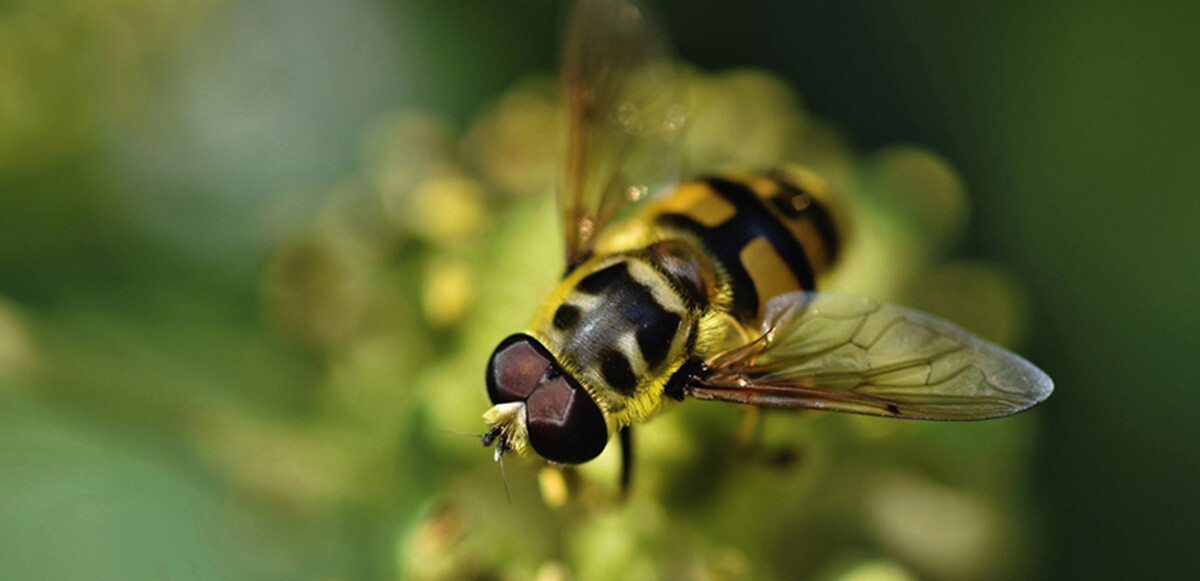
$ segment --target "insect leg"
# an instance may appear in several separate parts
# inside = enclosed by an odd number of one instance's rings
[[[767,466],[778,468],[787,468],[795,465],[800,461],[803,451],[799,445],[792,443],[770,445],[766,442],[765,427],[765,415],[769,412],[778,410],[769,410],[755,406],[745,406],[746,410],[737,428],[735,439],[737,448],[743,452],[744,456]]]
[[[622,498],[627,497],[632,480],[632,474],[634,457],[632,435],[632,426],[626,426],[620,430],[621,458],[620,493]]]
[[[745,411],[738,425],[735,438],[738,446],[744,449],[753,449],[758,448],[761,443],[763,426],[762,416],[763,410],[756,406],[748,405],[744,407]]]

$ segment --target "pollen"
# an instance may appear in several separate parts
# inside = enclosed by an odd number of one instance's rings
[[[413,199],[414,223],[422,234],[436,241],[448,241],[458,239],[478,232],[483,225],[486,213],[483,186],[473,179],[459,177],[436,177],[422,182],[415,190]]]
[[[472,269],[464,262],[458,259],[444,257],[433,260],[429,263],[424,281],[422,297],[422,309],[427,320],[435,326],[444,328],[451,326],[460,321],[475,300],[475,275]]]
[[[559,468],[551,466],[546,466],[539,471],[538,476],[538,481],[542,496],[547,505],[556,508],[564,506],[569,496],[569,488],[563,470]]]

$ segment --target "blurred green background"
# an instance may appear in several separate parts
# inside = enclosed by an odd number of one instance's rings
[[[760,117],[725,122],[754,129],[766,152],[835,172],[887,235],[914,240],[921,250],[892,249],[910,269],[862,283],[1013,344],[1056,378],[1057,392],[1037,410],[1003,422],[946,426],[807,415],[768,424],[768,439],[803,446],[798,467],[746,466],[726,451],[738,416],[712,406],[692,406],[646,430],[636,495],[624,509],[593,500],[612,478],[611,462],[583,475],[585,500],[550,509],[554,480],[514,461],[508,465],[509,503],[489,453],[450,431],[479,432],[486,403],[481,370],[492,344],[524,322],[559,259],[548,188],[555,175],[553,72],[563,6],[548,0],[345,0],[14,0],[0,4],[0,578],[138,579],[651,578],[994,579],[1182,578],[1196,570],[1194,524],[1200,521],[1200,392],[1194,386],[1200,292],[1200,73],[1200,4],[1193,2],[661,2],[660,13],[701,88],[706,103],[757,102]],[[691,142],[693,158],[734,162],[745,138],[715,123]],[[928,185],[951,205],[894,207],[914,185]],[[925,219],[942,225],[931,235],[912,225]],[[959,209],[961,182],[972,210]]]

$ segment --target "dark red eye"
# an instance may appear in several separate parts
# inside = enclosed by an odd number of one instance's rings
[[[516,334],[505,339],[497,348],[490,359],[487,372],[487,384],[489,396],[493,404],[497,404],[518,401],[525,401],[541,382],[552,362],[552,358],[538,342],[528,335]]]
[[[539,455],[550,461],[570,464],[586,462],[598,456],[606,446],[608,435],[606,421],[598,406],[573,377],[562,371],[546,348],[534,338],[523,334],[515,334],[502,341],[493,354],[488,364],[487,383],[489,397],[493,403],[525,402],[526,422],[530,444]]]
[[[526,406],[526,419],[530,444],[539,455],[551,461],[570,464],[586,462],[598,456],[606,446],[608,435],[605,419],[597,405],[583,388],[567,375],[560,375],[540,386],[528,399]]]

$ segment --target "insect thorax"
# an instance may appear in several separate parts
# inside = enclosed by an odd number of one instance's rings
[[[612,418],[612,429],[651,416],[663,407],[662,390],[671,373],[681,365],[691,352],[699,320],[705,311],[714,276],[703,255],[693,245],[674,241],[663,241],[638,249],[595,257],[578,266],[545,304],[533,326],[533,332],[556,356],[566,371],[574,374]]]

